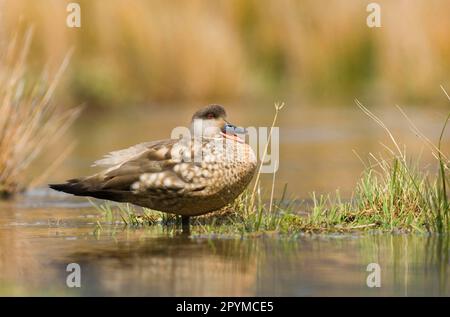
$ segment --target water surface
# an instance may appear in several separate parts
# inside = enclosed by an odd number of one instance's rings
[[[399,235],[383,234],[300,236],[287,239],[269,235],[255,238],[188,236],[179,231],[165,230],[160,228],[132,229],[122,226],[103,225],[101,232],[95,231],[95,224],[99,217],[98,212],[87,204],[85,200],[63,199],[58,195],[49,197],[45,191],[39,191],[16,202],[1,205],[0,230],[0,295],[62,295],[85,296],[91,295],[156,296],[370,296],[450,296],[450,284],[448,280],[449,260],[449,237],[418,235]],[[66,283],[66,266],[70,263],[78,263],[82,269],[81,288],[67,288]],[[369,263],[379,263],[381,270],[381,288],[369,288],[365,282],[369,273],[366,269]]]

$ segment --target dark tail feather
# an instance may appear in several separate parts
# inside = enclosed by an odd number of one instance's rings
[[[63,184],[49,184],[49,187],[55,190],[71,194],[78,196],[88,196],[103,199],[111,200],[121,202],[126,201],[126,195],[123,191],[113,190],[105,190],[97,189],[93,188],[86,183],[81,180],[76,179],[72,179]]]
[[[70,180],[63,184],[49,184],[49,187],[55,190],[75,195],[80,196],[89,196],[91,195],[89,190],[87,186],[86,186],[80,181],[73,179],[75,180]]]

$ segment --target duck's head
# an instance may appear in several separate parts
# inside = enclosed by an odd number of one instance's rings
[[[234,125],[227,121],[226,116],[226,112],[223,106],[215,104],[209,105],[195,112],[192,118],[191,125],[191,132],[198,137],[200,133],[204,137],[218,137],[220,136],[241,141],[237,135],[239,133],[245,133],[245,129]]]

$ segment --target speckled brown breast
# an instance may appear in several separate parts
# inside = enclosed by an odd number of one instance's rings
[[[150,173],[142,174],[138,181],[131,185],[134,195],[132,203],[145,207],[166,212],[189,216],[199,215],[220,209],[235,200],[238,195],[244,190],[251,180],[256,168],[256,159],[253,151],[249,145],[233,140],[227,139],[222,138],[187,140],[181,141],[172,147],[171,154],[171,161],[165,170],[157,173]]]

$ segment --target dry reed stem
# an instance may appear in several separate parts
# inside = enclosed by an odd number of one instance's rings
[[[255,198],[257,189],[259,185],[259,181],[263,164],[268,151],[268,147],[272,137],[272,132],[277,120],[279,111],[281,111],[285,105],[284,101],[281,103],[275,103],[275,113],[272,124],[270,128],[269,134],[267,138],[263,154],[260,160],[260,162],[257,173],[257,177],[256,177],[254,185],[250,198],[250,205],[249,205],[252,210],[254,209]]]

